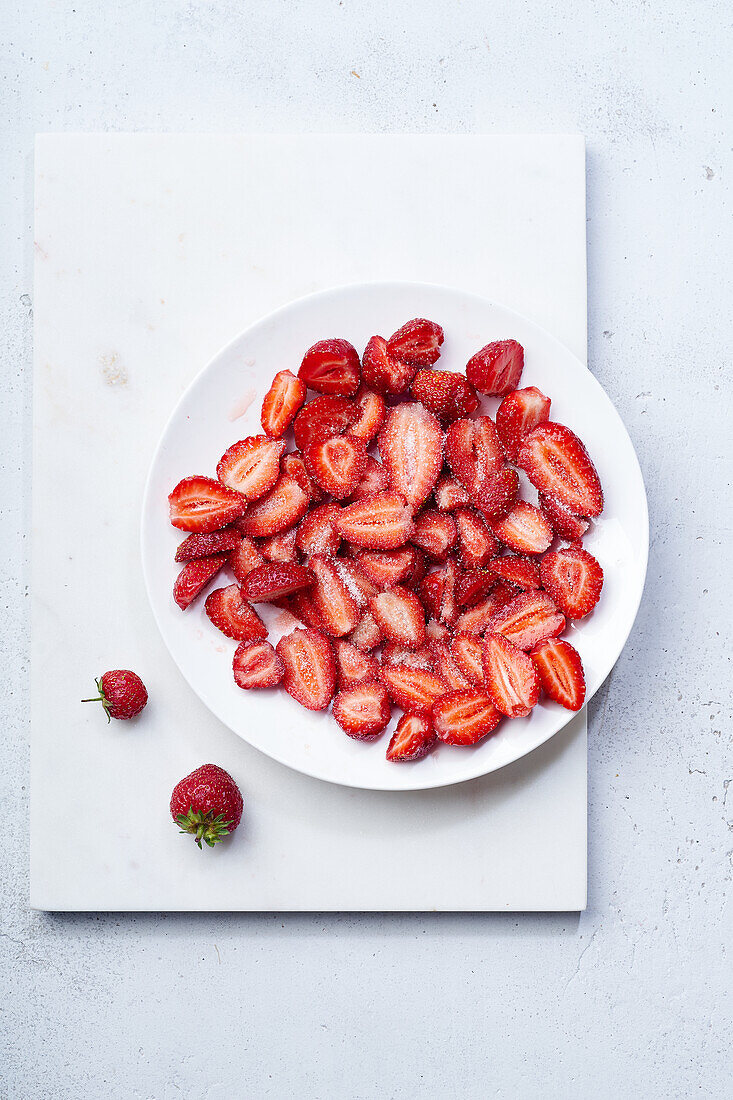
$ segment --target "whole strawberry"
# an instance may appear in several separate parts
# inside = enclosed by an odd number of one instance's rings
[[[142,681],[134,672],[127,670],[113,670],[105,673],[95,682],[99,695],[89,699],[82,700],[82,702],[101,702],[109,722],[111,718],[125,720],[133,718],[142,711],[148,700],[148,693]]]
[[[192,772],[178,783],[172,793],[170,809],[173,820],[180,826],[181,832],[193,835],[198,846],[202,848],[202,840],[211,848],[236,829],[240,822],[243,810],[243,799],[235,782],[226,771],[214,764],[205,764]]]

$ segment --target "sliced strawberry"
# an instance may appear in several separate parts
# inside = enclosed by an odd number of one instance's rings
[[[377,680],[379,668],[377,660],[342,638],[336,641],[334,646],[338,672],[338,682],[340,690],[362,683]]]
[[[524,352],[522,347],[516,340],[502,340],[489,343],[472,357],[466,365],[466,376],[479,392],[489,395],[502,395],[516,389],[521,377],[524,363]]]
[[[299,558],[296,543],[298,527],[293,527],[275,535],[269,536],[261,540],[260,549],[265,559],[270,562],[297,562]]]
[[[443,623],[431,617],[426,624],[426,642],[444,642],[450,640],[450,632],[447,626]]]
[[[309,443],[304,450],[303,455],[307,471],[320,487],[337,499],[348,497],[358,485],[366,465],[366,448],[364,442],[349,435],[334,435],[326,440]]]
[[[531,649],[542,641],[560,634],[565,627],[565,618],[548,595],[541,591],[527,591],[517,595],[495,613],[487,624],[488,632],[501,634],[520,649]]]
[[[305,383],[286,369],[277,373],[263,401],[261,416],[261,422],[264,432],[271,438],[279,438],[284,434],[305,401],[307,389]]]
[[[186,563],[175,581],[173,592],[174,601],[184,611],[228,561],[228,555],[222,554],[214,557],[194,559]]]
[[[387,341],[387,352],[399,360],[418,367],[431,366],[437,361],[444,338],[443,330],[440,325],[423,318],[416,318],[405,323]]]
[[[434,490],[434,498],[438,509],[442,512],[452,512],[459,507],[470,503],[470,497],[464,486],[454,478],[441,477]]]
[[[524,557],[511,556],[493,558],[490,568],[495,577],[525,590],[540,588],[540,567],[538,562]]]
[[[505,396],[496,412],[496,424],[498,433],[508,458],[512,461],[516,461],[520,444],[525,435],[543,422],[548,420],[551,404],[550,399],[534,386],[519,390],[515,390]]]
[[[385,685],[392,701],[406,712],[422,714],[429,713],[434,702],[446,693],[446,687],[441,678],[431,671],[406,665],[389,663],[380,668],[380,678]]]
[[[376,680],[368,683],[357,684],[340,692],[334,701],[332,713],[336,721],[349,736],[358,740],[372,741],[382,733],[389,723],[391,715],[390,701],[385,686]]]
[[[483,652],[484,678],[487,692],[498,711],[511,718],[527,716],[538,701],[540,688],[539,674],[531,658],[501,634],[489,633],[483,639]]]
[[[572,546],[546,554],[541,563],[541,577],[542,585],[555,601],[562,612],[569,618],[577,620],[586,616],[593,610],[599,599],[603,584],[603,569],[593,555],[579,546]]]
[[[356,559],[360,567],[371,582],[379,588],[388,587],[399,583],[404,580],[410,575],[414,565],[415,552],[413,547],[404,547],[395,550],[381,551],[362,550],[357,553]]]
[[[321,618],[315,605],[309,589],[305,588],[296,591],[291,596],[287,597],[288,607],[292,614],[306,626],[320,631],[322,627]]]
[[[458,616],[455,624],[456,630],[470,634],[483,634],[495,614],[516,596],[516,588],[499,582],[484,600],[470,607]]]
[[[397,395],[406,392],[415,375],[417,367],[401,361],[390,355],[387,349],[387,342],[382,336],[373,336],[368,342],[362,358],[362,371],[364,382],[371,390],[381,394]]]
[[[208,533],[221,529],[239,518],[244,512],[245,503],[240,495],[214,479],[204,476],[192,476],[181,480],[168,497],[169,504],[170,522],[175,528],[198,533]]]
[[[423,605],[432,617],[449,626],[453,625],[457,616],[457,608],[455,596],[455,590],[457,570],[454,562],[450,559],[444,566],[427,574],[420,583],[418,587],[418,593]]]
[[[310,497],[296,479],[287,474],[283,474],[272,489],[262,498],[249,508],[242,521],[240,528],[244,534],[254,537],[264,537],[278,533],[297,524],[308,508]]]
[[[243,597],[240,587],[236,583],[209,593],[205,603],[205,611],[212,623],[227,637],[240,641],[261,640],[267,637],[267,628],[255,611]]]
[[[496,584],[496,576],[493,570],[495,563],[498,559],[493,559],[490,565],[485,567],[475,567],[458,574],[456,581],[455,595],[457,607],[464,609],[471,607],[485,599]]]
[[[281,658],[270,643],[266,640],[241,642],[234,654],[233,663],[234,680],[239,687],[245,690],[274,687],[284,678],[285,667]]]
[[[581,659],[576,649],[568,642],[555,638],[542,643],[531,651],[531,656],[537,668],[542,687],[547,695],[566,709],[577,711],[584,705],[586,684]]]
[[[505,462],[504,452],[494,423],[489,416],[482,416],[475,420],[461,419],[452,424],[448,430],[445,443],[445,454],[446,460],[453,474],[474,500],[481,498],[494,475],[503,469]]]
[[[477,686],[482,686],[484,681],[483,664],[483,652],[481,639],[476,635],[460,632],[455,634],[450,644],[451,652],[456,664],[468,681]]]
[[[486,565],[497,554],[499,547],[498,541],[484,519],[471,508],[460,507],[454,512],[457,531],[458,550],[461,563],[467,570]]]
[[[403,497],[393,492],[384,491],[361,499],[342,508],[336,527],[343,538],[354,545],[370,549],[394,549],[405,544],[413,531],[412,510]]]
[[[229,564],[236,579],[241,585],[247,576],[255,567],[264,564],[264,559],[257,546],[250,537],[244,536],[237,547],[229,556]]]
[[[248,503],[260,498],[275,484],[280,473],[280,460],[285,448],[285,442],[281,440],[272,440],[265,435],[248,437],[234,444],[224,453],[217,466],[217,475],[221,483],[240,493]]]
[[[340,513],[340,508],[334,504],[324,504],[308,513],[302,519],[297,529],[296,542],[298,549],[309,556],[316,554],[322,554],[328,556],[334,556],[338,551],[341,541],[341,537],[336,530],[335,523]]]
[[[457,539],[456,522],[450,514],[440,512],[430,508],[426,508],[415,517],[415,528],[411,540],[414,545],[422,549],[432,558],[437,561],[444,561]]]
[[[509,466],[505,466],[502,470],[491,476],[482,488],[480,494],[474,496],[473,500],[479,510],[488,521],[499,519],[509,511],[518,497],[520,485],[517,471]]]
[[[538,494],[540,507],[547,517],[557,535],[561,538],[570,541],[580,540],[587,531],[590,525],[589,520],[573,514],[558,498],[540,493]]]
[[[397,586],[380,593],[369,601],[369,608],[383,635],[387,639],[407,648],[418,648],[425,642],[425,614],[422,606],[413,592],[402,586]]]
[[[411,667],[432,670],[434,665],[432,654],[426,645],[413,650],[400,646],[393,642],[387,641],[382,648],[381,665],[392,664],[403,664]]]
[[[317,503],[324,499],[325,493],[322,489],[309,475],[302,455],[299,451],[284,454],[281,461],[281,470],[283,475],[288,475],[294,478],[313,503]]]
[[[316,578],[310,593],[314,605],[321,620],[323,631],[335,637],[345,636],[355,628],[360,618],[359,608],[354,598],[336,569],[332,560],[320,555],[310,558],[310,566]]]
[[[431,641],[430,650],[434,663],[434,670],[443,680],[449,690],[455,691],[468,689],[472,687],[472,683],[464,674],[455,659],[451,650],[449,641]]]
[[[435,743],[437,739],[429,715],[403,714],[398,721],[397,725],[386,752],[386,758],[392,762],[409,762],[418,760],[424,757]]]
[[[369,600],[378,593],[379,589],[367,576],[362,568],[356,561],[336,556],[333,560],[333,565],[358,607],[362,610],[366,609]]]
[[[525,437],[519,449],[517,461],[540,493],[556,497],[572,512],[578,515],[594,517],[600,514],[603,508],[603,494],[597,472],[583,443],[569,428],[555,422],[547,422],[536,428]]]
[[[328,706],[334,693],[335,685],[335,665],[331,642],[318,630],[297,628],[288,635],[282,637],[275,648],[285,667],[283,685],[286,691],[304,707],[311,710],[323,710]]]
[[[536,554],[544,553],[552,543],[553,532],[548,520],[538,508],[527,502],[519,500],[503,518],[492,523],[492,530],[499,539],[516,552]]]
[[[326,395],[352,396],[358,391],[360,380],[360,360],[357,352],[351,343],[343,339],[329,339],[319,341],[307,350],[302,361],[298,374],[299,378],[311,389]]]
[[[500,716],[490,696],[474,689],[452,691],[446,694],[435,703],[432,710],[433,723],[437,737],[445,744],[456,746],[466,746],[475,744],[493,731],[498,724]]]
[[[360,439],[368,445],[376,436],[382,425],[386,412],[385,400],[382,394],[374,392],[362,386],[356,396],[355,403],[359,414],[350,427],[351,434]]]
[[[315,583],[315,575],[311,569],[292,562],[266,563],[253,569],[246,578],[242,587],[245,597],[252,602],[272,602],[303,588],[307,588]]]
[[[382,641],[381,631],[370,611],[361,612],[360,620],[347,638],[353,645],[362,650],[368,652],[376,648]]]
[[[305,405],[296,416],[293,427],[296,446],[301,450],[311,442],[322,440],[343,432],[358,418],[359,411],[355,403],[341,396],[321,395]]]
[[[405,579],[405,586],[409,588],[413,591],[417,591],[420,583],[428,571],[428,559],[424,552],[419,548],[413,546],[413,564],[409,574]]]
[[[179,562],[184,562],[204,557],[210,557],[216,554],[236,550],[243,538],[235,528],[228,528],[224,530],[209,533],[191,534],[178,546],[174,561]]]
[[[467,380],[464,375],[448,371],[420,370],[413,381],[411,388],[412,396],[446,424],[472,413],[478,408],[479,401],[475,389]]]
[[[399,493],[411,504],[416,507],[422,504],[430,494],[437,480],[443,462],[443,435],[438,420],[419,403],[405,403],[391,409],[379,434],[379,449],[393,489]]]
[[[389,488],[389,480],[387,472],[381,463],[371,456],[367,454],[365,467],[359,482],[351,496],[352,501],[358,500]]]

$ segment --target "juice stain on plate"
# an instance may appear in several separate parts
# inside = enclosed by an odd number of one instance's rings
[[[256,390],[247,390],[243,397],[233,405],[230,411],[228,419],[232,422],[242,417],[247,411],[256,397]]]

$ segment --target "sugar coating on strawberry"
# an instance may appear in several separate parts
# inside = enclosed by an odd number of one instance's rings
[[[443,434],[437,418],[418,403],[406,403],[390,409],[379,435],[379,449],[393,489],[414,507],[423,504],[434,488],[443,463]]]
[[[603,494],[596,469],[584,445],[577,435],[564,425],[548,421],[531,431],[523,440],[519,449],[517,461],[540,493],[557,497],[572,513],[586,517],[595,517],[603,511]]]
[[[233,779],[225,770],[214,764],[206,764],[196,769],[178,783],[173,790],[170,803],[170,813],[181,832],[192,835],[201,850],[203,841],[211,848],[236,830],[241,820],[244,805],[241,793]]]
[[[185,478],[179,482],[169,495],[169,517],[172,525],[183,530],[200,533],[207,533],[221,529],[239,518],[244,512],[245,503],[240,494],[225,486],[218,481],[205,476],[194,476]]]
[[[366,465],[366,448],[363,441],[347,434],[333,436],[328,439],[310,443],[305,447],[303,455],[307,471],[322,489],[336,499],[343,499],[351,495],[359,483]]]
[[[82,700],[82,702],[100,702],[109,722],[112,717],[118,720],[128,720],[138,715],[144,708],[148,700],[148,693],[143,682],[137,674],[129,670],[113,670],[104,673],[95,683],[98,693],[96,697]]]
[[[198,534],[193,532],[178,546],[174,560],[179,563],[204,557],[208,557],[237,549],[242,539],[241,534],[233,527],[218,531]]]
[[[488,694],[472,689],[447,692],[432,707],[432,719],[436,735],[444,743],[456,746],[467,746],[475,744],[491,733],[499,723],[500,715],[492,699]]]
[[[365,497],[342,508],[336,527],[343,538],[354,545],[370,549],[394,549],[405,544],[413,531],[412,510],[403,497],[394,492],[386,491]]]
[[[524,590],[535,589],[539,588],[541,583],[540,576],[540,566],[538,561],[515,555],[508,555],[503,557],[498,557],[492,560],[490,568],[495,577]]]
[[[293,562],[268,562],[252,570],[245,579],[242,589],[246,599],[252,602],[272,602],[303,588],[307,588],[314,584],[316,578],[312,569]]]
[[[501,634],[520,649],[531,649],[542,641],[560,634],[565,627],[565,617],[545,591],[527,591],[515,596],[492,616],[486,626],[488,632]]]
[[[473,497],[473,501],[480,512],[487,520],[492,521],[499,519],[507,513],[518,498],[520,487],[519,478],[516,470],[509,466],[505,466],[498,472],[490,476],[483,485],[480,492]]]
[[[547,517],[558,537],[570,541],[581,540],[590,527],[590,521],[574,514],[556,497],[538,493],[539,506]]]
[[[530,655],[536,666],[544,692],[553,700],[567,709],[576,711],[582,708],[585,698],[585,681],[581,658],[577,651],[570,643],[558,638],[554,638],[544,642],[533,649]]]
[[[382,648],[381,661],[382,665],[391,664],[404,664],[416,668],[432,670],[434,666],[434,661],[431,651],[426,645],[415,649],[409,649],[391,641],[387,641]]]
[[[364,573],[372,583],[381,588],[398,584],[410,575],[414,566],[415,552],[413,547],[404,547],[398,549],[385,551],[363,550],[357,552],[356,560]]]
[[[478,407],[479,402],[475,389],[463,375],[447,371],[419,370],[412,383],[411,392],[413,397],[446,423],[472,414]]]
[[[279,438],[286,432],[306,398],[307,388],[304,382],[287,369],[277,373],[263,401],[261,416],[261,424],[266,435],[272,438]]]
[[[340,691],[358,684],[377,680],[379,665],[375,659],[345,639],[341,638],[336,641],[334,646],[338,675],[338,682]]]
[[[381,682],[374,680],[370,682],[356,684],[339,692],[334,701],[333,708],[333,716],[342,729],[351,737],[358,740],[374,740],[382,733],[389,723],[391,715],[391,709],[387,690]]]
[[[472,509],[462,506],[457,508],[454,514],[457,532],[457,538],[460,561],[464,568],[469,569],[486,565],[498,553],[499,547],[498,540],[482,516]]]
[[[233,672],[235,683],[244,690],[270,688],[279,684],[284,677],[285,667],[281,658],[276,652],[271,643],[265,640],[242,641],[235,651],[233,659]]]
[[[457,479],[444,476],[439,479],[434,490],[434,498],[438,509],[442,512],[452,512],[460,506],[470,504],[470,498],[466,489]]]
[[[314,576],[314,582],[310,591],[312,601],[320,620],[321,630],[334,637],[341,637],[351,632],[356,626],[360,617],[359,606],[335,566],[333,561],[320,554],[310,558],[310,568]]]
[[[452,655],[458,667],[465,677],[475,686],[481,686],[484,682],[483,659],[483,652],[481,639],[476,635],[456,631],[450,644]]]
[[[470,689],[474,685],[465,675],[453,656],[448,640],[441,641],[435,640],[429,643],[430,652],[433,658],[435,671],[445,683],[447,688],[452,691]]]
[[[483,500],[484,493],[494,477],[505,467],[505,454],[494,423],[489,416],[482,416],[474,420],[463,417],[452,424],[448,430],[445,442],[445,458],[455,478],[466,488],[473,501]]]
[[[285,690],[304,707],[311,710],[323,710],[328,706],[333,696],[335,687],[335,664],[331,643],[323,633],[310,628],[298,628],[289,634],[282,637],[276,647],[276,651],[282,660],[285,668],[283,683]]]
[[[548,549],[553,539],[553,530],[545,515],[535,506],[523,500],[517,502],[503,518],[493,522],[492,529],[495,535],[510,548],[520,553],[541,554]]]
[[[382,635],[379,627],[370,611],[363,611],[357,624],[348,637],[349,641],[361,650],[368,652],[379,646],[382,640]]]
[[[405,711],[422,714],[429,713],[433,705],[446,691],[446,686],[440,677],[429,670],[404,664],[387,663],[380,668],[380,679],[385,685],[392,701]]]
[[[516,461],[520,444],[523,439],[530,431],[549,418],[551,402],[536,386],[519,390],[515,390],[505,396],[499,406],[496,416],[496,427],[508,458],[512,461]]]
[[[240,528],[244,534],[254,537],[263,537],[276,534],[298,523],[305,513],[309,504],[309,496],[302,486],[291,475],[283,474],[269,492],[249,507],[241,522]]]
[[[244,536],[235,550],[228,555],[228,563],[238,582],[242,584],[250,572],[258,566],[263,564],[265,559],[257,546],[251,538]]]
[[[542,585],[555,601],[562,612],[570,619],[578,620],[589,614],[595,607],[599,600],[603,584],[603,570],[594,556],[580,546],[571,546],[545,555],[541,564],[541,573]]]
[[[353,396],[359,388],[361,368],[358,352],[348,340],[338,338],[319,341],[307,350],[303,358],[298,374],[300,380],[306,384],[308,388],[327,395]]]
[[[499,712],[511,718],[524,717],[529,714],[538,701],[540,688],[539,676],[534,663],[528,655],[502,635],[490,633],[483,638],[483,652],[484,680],[487,693]]]
[[[351,434],[368,444],[376,437],[386,415],[386,406],[384,396],[362,386],[355,398],[355,404],[359,413],[350,426]]]
[[[296,416],[293,426],[295,444],[301,450],[310,443],[328,438],[345,431],[359,417],[359,410],[356,404],[344,397],[335,395],[321,395],[304,406]]]
[[[285,442],[281,440],[272,440],[265,436],[252,436],[239,441],[228,448],[217,465],[217,475],[222,484],[239,493],[248,504],[258,499],[274,486],[280,474],[280,460],[285,448]]]
[[[415,517],[415,526],[411,539],[412,543],[422,549],[433,559],[439,561],[444,561],[456,542],[457,532],[455,519],[449,514],[440,512],[434,509],[426,508]]]
[[[300,551],[309,556],[316,554],[324,554],[328,556],[334,556],[337,552],[341,543],[341,537],[335,526],[340,510],[336,504],[324,504],[305,514],[297,529],[296,545]]]
[[[350,498],[353,501],[358,500],[389,488],[389,478],[387,472],[382,464],[372,456],[367,455],[365,465],[361,477]]]
[[[226,636],[238,641],[251,640],[264,640],[267,636],[268,630],[256,612],[245,599],[238,584],[234,584],[213,591],[207,598],[205,604],[205,611],[211,622]]]
[[[444,332],[440,325],[424,318],[415,318],[402,325],[387,341],[387,351],[394,358],[418,367],[434,365],[440,355],[440,348],[444,340]]]
[[[208,584],[228,562],[228,555],[222,554],[207,558],[198,558],[186,563],[176,579],[173,590],[173,596],[176,603],[182,610],[186,609]]]
[[[473,567],[467,570],[458,572],[455,587],[455,599],[457,608],[462,611],[481,602],[497,584],[497,575],[494,570],[496,562],[500,560],[495,558],[487,566],[479,567]]]
[[[389,743],[385,757],[392,762],[410,762],[422,759],[430,750],[437,740],[429,715],[403,714],[398,721],[395,731]]]
[[[374,336],[369,340],[362,358],[362,371],[365,384],[372,390],[381,394],[398,395],[407,391],[417,371],[417,366],[403,361],[389,353],[386,340],[380,336]]]
[[[413,592],[402,586],[397,585],[371,598],[369,607],[384,637],[404,647],[414,649],[422,645],[425,640],[425,615],[422,605]]]
[[[488,395],[498,395],[507,394],[518,386],[524,366],[524,350],[517,341],[510,339],[491,342],[485,346],[470,359],[466,366],[466,376],[479,392]]]
[[[506,584],[500,583],[495,585],[486,597],[459,614],[455,624],[456,630],[470,634],[483,634],[499,610],[511,601],[516,594],[516,588]]]

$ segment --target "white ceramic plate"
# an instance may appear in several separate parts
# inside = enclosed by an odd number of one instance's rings
[[[647,566],[648,516],[642,475],[631,441],[612,403],[585,366],[551,335],[515,313],[472,294],[430,285],[377,283],[337,288],[295,301],[263,319],[237,337],[206,366],[182,396],[165,429],[151,465],[142,514],[142,559],[149,599],[164,640],[187,681],[212,712],[242,738],[274,759],[309,775],[348,786],[389,790],[410,790],[453,784],[496,770],[535,749],[564,726],[573,714],[545,700],[525,719],[501,722],[494,736],[471,748],[441,746],[422,761],[400,765],[386,762],[385,751],[393,725],[377,742],[361,743],[347,737],[328,714],[304,710],[282,690],[242,692],[232,680],[231,661],[236,644],[220,635],[203,611],[205,593],[182,614],[171,597],[177,568],[172,559],[182,536],[168,522],[167,494],[184,475],[214,472],[219,457],[233,441],[262,431],[259,419],[262,400],[276,371],[287,368],[296,372],[305,349],[321,338],[344,336],[361,350],[374,332],[388,335],[410,317],[427,316],[439,322],[447,333],[438,366],[461,371],[471,354],[491,340],[514,337],[525,347],[525,365],[521,386],[536,385],[552,399],[551,417],[578,431],[598,468],[605,495],[605,511],[584,541],[603,565],[605,580],[602,598],[593,614],[565,633],[582,655],[589,699],[606,678],[626,642],[640,602]],[[283,613],[267,608],[263,613],[275,641],[283,631]],[[494,414],[499,400],[484,398],[484,410]],[[219,576],[210,587],[232,582]],[[534,497],[526,482],[524,496]]]

